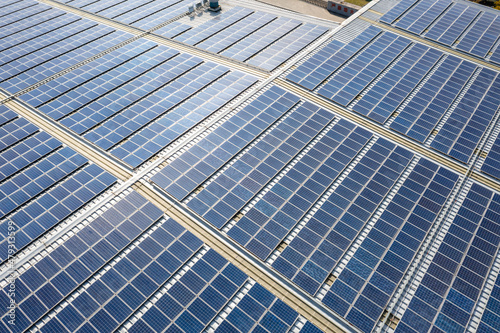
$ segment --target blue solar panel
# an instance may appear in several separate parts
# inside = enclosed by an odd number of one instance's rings
[[[100,12],[112,7],[119,5],[120,5],[126,0],[107,0],[105,1],[98,1],[88,5],[80,7],[87,11],[94,13],[99,13],[100,15]]]
[[[318,94],[344,106],[349,104],[387,67],[410,45],[411,41],[407,39],[388,32],[386,32],[363,50],[348,64],[335,74],[332,79],[318,90]]]
[[[500,275],[499,275],[492,290],[485,310],[478,328],[477,332],[481,333],[494,332],[498,332],[500,325],[499,326],[500,320]]]
[[[498,16],[489,12],[484,12],[474,24],[473,26],[465,35],[456,46],[457,49],[462,51],[467,52],[482,58],[486,57],[491,48],[500,36],[500,16]]]
[[[269,190],[226,234],[231,237],[262,260],[265,260],[310,209],[328,188],[371,138],[372,133],[360,128],[345,120],[341,120],[330,130],[278,181]]]
[[[292,19],[282,18],[278,18],[255,32],[246,37],[219,54],[241,61],[245,61],[249,59],[253,56],[278,40],[300,25],[302,22]]]
[[[269,71],[271,71],[275,69],[322,35],[328,31],[328,28],[308,23],[299,27],[275,42],[261,52],[255,55],[246,62],[248,63],[263,68]]]
[[[228,11],[221,14],[215,18],[192,29],[176,37],[175,40],[191,45],[196,45],[202,42],[227,28],[248,16],[252,14],[254,11],[250,9],[242,7],[235,7]]]
[[[273,263],[273,268],[277,270],[310,294],[314,296],[332,270],[376,210],[386,195],[404,171],[414,154],[383,139],[378,139],[376,142],[347,176],[326,200]]]
[[[2,13],[0,15],[1,19],[0,28],[4,28],[4,27],[14,23],[22,19],[28,18],[39,13],[50,9],[50,6],[43,4],[38,3],[34,1],[23,1],[16,3],[2,9]]]
[[[0,105],[0,126],[2,126],[7,123],[13,120],[19,116],[16,113],[5,106],[4,105]],[[0,149],[1,150],[2,150],[6,147],[4,146],[5,147]]]
[[[391,24],[410,8],[410,7],[414,5],[418,0],[404,0],[406,1],[401,1],[395,6],[387,13],[380,18],[380,21],[389,24]]]
[[[0,152],[32,135],[38,131],[39,129],[34,125],[25,119],[23,118],[18,118],[12,114],[8,109],[4,112],[6,113],[2,112],[4,122],[0,128]]]
[[[108,8],[101,10],[97,13],[100,15],[109,18],[114,18],[128,12],[140,7],[147,5],[150,1],[126,0]],[[88,11],[88,7],[84,9]],[[105,3],[107,1],[102,1]]]
[[[429,330],[432,326],[443,331],[463,332],[466,328],[479,297],[484,282],[497,253],[500,242],[500,195],[496,194],[477,184],[473,184],[447,233],[437,251],[397,328],[396,332],[405,330],[409,327],[420,327],[420,331]]]
[[[176,21],[173,22],[161,28],[154,31],[155,34],[160,35],[167,38],[173,38],[182,33],[183,33],[192,28],[192,27],[186,24]]]
[[[481,171],[500,180],[500,135],[495,141],[484,162],[481,167]]]
[[[166,329],[169,331],[200,332],[206,327],[240,289],[249,277],[213,250],[209,250],[179,280],[172,285],[166,293],[162,294],[153,306],[143,313],[142,317],[127,331],[131,333],[154,332],[160,332]]]
[[[344,317],[363,331],[371,331],[377,323],[387,304],[426,236],[432,224],[437,217],[458,179],[457,175],[427,160],[421,160],[417,165],[389,204],[331,287],[323,299],[323,303]]]
[[[134,26],[144,30],[148,30],[158,25],[188,12],[188,6],[192,5],[193,1],[187,0],[180,1],[178,0],[172,0],[168,1],[162,0],[158,0],[151,2],[146,5],[133,10],[116,17],[114,19]]]
[[[266,135],[219,176],[192,199],[188,202],[188,206],[216,227],[221,228],[230,219],[287,164],[317,135],[333,120],[334,115],[328,111],[319,108],[309,103],[305,103],[293,112],[282,122]],[[232,151],[236,153],[235,146]]]
[[[483,134],[500,105],[500,77],[498,73],[483,67],[481,71],[451,115],[431,143],[431,147],[462,162],[467,163],[472,155]]]
[[[218,53],[226,49],[232,45],[243,39],[277,18],[277,16],[262,12],[256,12],[244,18],[213,36],[198,44],[197,47],[211,52]]]
[[[445,11],[452,2],[449,0],[422,0],[409,11],[398,21],[395,24],[396,27],[412,32],[416,34],[421,34],[441,13]]]
[[[500,46],[497,46],[496,50],[494,51],[489,60],[490,61],[492,62],[500,65]]]
[[[445,60],[418,92],[402,110],[391,125],[391,128],[412,138],[420,142],[424,142],[430,134],[450,106],[452,105],[475,71],[477,66],[472,63],[462,60],[453,56],[448,56]]]
[[[179,200],[183,199],[205,181],[236,154],[293,107],[300,101],[298,97],[276,86],[271,87],[247,106],[233,116],[226,122],[212,132],[183,154],[152,177],[152,181]]]
[[[382,30],[374,26],[370,26],[352,41],[339,49],[340,43],[333,41],[313,56],[287,76],[287,79],[312,91],[317,87],[355,54],[378,35]]]
[[[470,7],[461,3],[454,3],[452,7],[433,25],[425,35],[425,38],[437,41],[446,45],[451,46],[467,28],[470,24],[481,11],[476,8]]]
[[[99,0],[72,0],[68,1],[64,0],[69,5],[73,7],[80,8],[87,6],[93,3],[99,2]]]
[[[52,10],[45,11],[33,16],[20,20],[13,24],[3,27],[0,33],[0,38],[2,38],[2,44],[0,49],[2,50],[30,39],[47,32],[51,30],[50,27],[64,24],[64,12],[56,9],[50,9]],[[66,16],[72,16],[75,20],[79,17],[71,15]]]
[[[438,61],[443,53],[439,51],[420,44],[415,44],[411,48],[358,102],[353,106],[353,110],[366,116],[369,118],[382,124],[385,123],[390,116],[401,104],[404,100]]]

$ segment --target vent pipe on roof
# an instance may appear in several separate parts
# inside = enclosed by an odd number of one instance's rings
[[[221,10],[221,6],[219,5],[219,1],[217,0],[210,0],[209,10],[215,12],[217,12]]]

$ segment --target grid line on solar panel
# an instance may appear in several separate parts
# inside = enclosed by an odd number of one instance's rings
[[[144,17],[135,17],[136,20],[130,24],[144,30],[148,30],[153,28],[162,23],[180,16],[184,14],[188,13],[188,5],[193,3],[189,0],[185,0],[180,2],[175,1],[173,5],[158,12],[154,12]]]
[[[145,54],[147,60],[147,52],[152,50],[156,45],[155,43],[143,40],[137,40],[118,49],[72,71],[20,96],[22,100],[31,105],[38,108],[43,112],[55,119],[60,119],[59,114],[67,114],[72,108],[77,108],[79,104],[73,104],[73,100],[65,101],[72,104],[71,108],[62,103],[60,97],[71,92],[78,92],[79,97],[77,102],[84,103],[85,99],[85,92],[89,93],[89,90],[99,88],[104,89],[102,86],[103,83],[99,81],[98,77],[106,73],[115,78],[119,77],[119,73],[123,73],[127,68],[126,62],[135,59],[138,66],[141,62],[141,58],[138,57]],[[53,113],[57,106],[59,113]],[[54,101],[57,101],[55,105],[49,104]],[[101,87],[97,84],[101,83]],[[91,82],[94,80],[98,82]]]
[[[99,0],[77,0],[71,1],[71,0],[67,2],[67,4],[73,7],[80,8],[84,7],[96,2],[101,1]]]
[[[33,53],[7,64],[0,68],[5,71],[0,74],[0,79],[4,80],[0,86],[11,93],[15,93],[59,72],[77,64],[102,52],[128,39],[131,35],[128,33],[117,31],[105,26],[98,26],[89,31],[84,35],[64,40],[61,44],[56,43],[58,49],[54,50],[51,46],[50,50],[43,49],[38,52]],[[25,66],[27,62],[30,66]]]
[[[293,30],[260,52],[249,58],[246,62],[249,64],[257,66],[265,69],[271,71],[282,64],[329,30],[327,28],[308,23],[306,23]]]
[[[178,281],[173,282],[169,289],[164,293],[160,297],[151,308],[142,313],[142,317],[130,327],[129,332],[158,332],[167,329],[171,331],[179,330],[186,331],[201,331],[208,326],[213,319],[245,284],[249,277],[210,248]]]
[[[203,244],[199,239],[171,219],[164,219],[165,222],[149,234],[142,237],[134,244],[134,248],[129,252],[121,252],[120,256],[115,256],[112,264],[98,270],[96,274],[102,275],[99,279],[78,289],[72,301],[68,302],[64,309],[47,322],[45,331],[49,332],[53,331],[53,327],[61,327],[61,332],[71,332],[79,329],[83,330],[112,331],[119,327],[122,321],[148,301],[183,265],[199,251]],[[189,298],[188,290],[185,285],[195,290],[200,287],[201,279],[188,271],[181,279],[182,283],[175,288],[175,294],[180,302]],[[67,321],[68,316],[75,316],[77,320]]]
[[[55,24],[60,24],[59,20],[66,14],[62,11],[57,9],[52,9],[48,11],[39,13],[39,15],[22,20],[10,26],[3,27],[0,36],[2,43],[2,49],[4,49],[20,43],[25,40],[33,38],[50,30],[47,26]],[[76,19],[76,15],[72,17]],[[60,19],[53,20],[58,17]]]
[[[372,133],[360,128],[345,120],[340,120],[280,179],[270,189],[226,234],[231,237],[259,258],[264,261],[276,247],[306,214],[326,190],[352,161],[372,137]]]
[[[500,16],[498,16],[489,12],[483,12],[483,13],[468,32],[464,35],[456,46],[457,49],[477,56],[482,58],[486,57],[489,51],[498,39],[500,35]]]
[[[192,199],[186,204],[192,209],[216,227],[221,228],[253,197],[317,136],[334,118],[333,114],[323,109],[317,107],[307,102],[291,113],[284,121],[279,124],[246,152]]]
[[[120,114],[101,123],[96,127],[89,131],[84,136],[85,138],[106,150],[112,149],[126,138],[150,123],[179,104],[196,94],[222,77],[230,71],[226,68],[219,68],[208,65],[204,69],[203,65],[192,70],[181,77],[162,87],[158,94],[162,97],[152,95],[165,100],[161,107],[150,109],[146,112],[148,106],[151,102],[147,99],[137,102],[133,107],[123,110]]]
[[[344,106],[349,104],[381,73],[412,43],[407,39],[388,32],[386,32],[363,50],[350,62],[343,67],[324,85],[318,90],[318,94]]]
[[[500,242],[500,196],[477,184],[473,184],[436,253],[400,322],[396,331],[406,331],[418,322],[421,332],[430,328],[453,331],[464,331],[477,301],[486,278],[497,253]]]
[[[452,4],[451,0],[421,0],[400,19],[393,25],[399,28],[412,32],[419,35],[426,30],[427,27]]]
[[[400,109],[398,115],[391,124],[390,128],[418,141],[423,143],[428,138],[433,130],[447,111],[453,104],[475,73],[477,66],[472,63],[449,55],[412,98],[407,105]]]
[[[5,0],[0,4],[0,8],[4,8],[9,6],[14,5],[17,3],[24,1],[22,0]],[[25,3],[29,3],[31,1],[25,1]],[[35,3],[33,0],[31,3]]]
[[[481,171],[500,180],[500,136],[498,136],[490,150],[486,158],[481,167]]]
[[[196,45],[197,47],[211,52],[218,53],[228,48],[242,39],[250,35],[254,32],[273,21],[278,17],[278,16],[262,12],[255,12],[232,25],[220,32],[210,37],[204,41]]]
[[[495,332],[499,332],[500,314],[500,276],[499,274],[491,292],[490,297],[483,313],[478,327],[476,331],[480,333]]]
[[[411,93],[413,90],[440,59],[443,54],[442,52],[428,47],[421,44],[414,44],[404,56],[359,100],[352,108],[355,111],[362,114],[375,121],[382,124],[386,122],[391,115]]]
[[[8,116],[5,121],[0,128],[0,152],[4,151],[13,145],[31,136],[39,130],[37,127],[25,119],[17,116],[17,114],[14,114],[8,109],[4,115]]]
[[[323,303],[344,317],[363,331],[371,331],[379,319],[392,295],[446,201],[458,179],[458,175],[422,158],[410,174],[368,234],[333,284],[323,299]]]
[[[173,38],[183,33],[192,28],[192,27],[186,24],[176,21],[173,22],[168,24],[167,25],[153,31],[155,32],[152,33],[168,38]]]
[[[464,163],[467,163],[474,152],[483,134],[489,125],[500,105],[500,77],[498,73],[483,67],[481,71],[465,94],[461,101],[455,108],[432,142],[431,147]]]
[[[151,226],[158,224],[163,212],[135,192],[131,192],[106,210],[98,217],[94,219],[81,230],[77,229],[75,233],[46,256],[20,275],[17,280],[19,291],[16,300],[21,314],[20,327],[15,327],[21,331],[37,321],[44,313],[70,294],[76,288],[91,277],[99,268],[103,266],[145,233],[150,232]],[[173,240],[177,235],[175,231],[163,232],[158,231],[150,236],[149,244],[155,245],[155,240]],[[115,278],[115,286],[122,281],[111,272],[102,276],[101,280],[110,283]],[[4,288],[0,294],[3,301],[8,294],[8,288]],[[7,311],[2,310],[3,322],[6,323]],[[30,309],[33,303],[40,305],[36,310]],[[70,326],[75,323],[65,323]]]
[[[121,22],[132,25],[134,23],[157,13],[161,13],[161,12],[169,7],[183,1],[179,0],[168,0],[170,1],[154,0],[156,1],[149,2],[147,6],[141,6],[132,10],[114,17],[113,19],[115,19]]]
[[[220,53],[221,55],[229,57],[236,60],[244,62],[273,43],[280,38],[301,25],[301,22],[293,19],[283,18],[278,18],[238,42]]]
[[[102,11],[113,7],[121,4],[126,0],[108,0],[104,1],[99,1],[95,3],[90,4],[84,7],[83,8],[87,11],[98,14]]]
[[[26,1],[18,4],[17,6],[9,6],[6,12],[3,12],[0,16],[2,18],[2,22],[0,24],[0,29],[8,25],[15,23],[20,20],[31,17],[39,13],[50,9],[50,6],[29,1],[29,2]]]
[[[237,332],[288,332],[299,316],[297,312],[267,290],[257,283],[255,283],[232,310],[223,320],[215,331],[216,333]]]
[[[52,93],[49,89],[44,93],[45,88],[41,87],[33,91],[31,94],[45,102],[37,107],[43,112],[55,120],[59,121],[92,104],[101,98],[108,98],[101,104],[105,105],[111,102],[116,96],[111,99],[106,96],[121,88],[128,83],[132,82],[151,69],[172,59],[179,54],[176,50],[163,47],[157,47],[153,48],[147,44],[126,53],[128,55],[133,55],[131,59],[124,58],[125,60],[100,75],[93,74],[100,74],[96,69],[92,69],[91,64],[85,68],[76,69],[76,73],[71,72],[56,80],[55,83],[47,83],[46,86],[51,85],[56,89],[65,81],[69,81],[67,85],[72,84],[71,78],[82,70],[87,70],[90,72],[83,72],[81,77],[89,77],[89,80],[80,85],[73,84],[77,87],[69,91],[64,91],[52,98]],[[105,65],[97,67],[107,69]],[[136,50],[140,52],[136,57],[135,54]],[[178,59],[173,61],[178,62]]]
[[[301,65],[286,77],[286,79],[299,85],[311,91],[315,89],[325,80],[330,76],[347,61],[380,34],[382,30],[374,26],[370,26],[355,38],[348,45],[343,45],[335,40],[331,42]]]
[[[103,10],[99,12],[99,15],[109,18],[113,19],[118,16],[119,16],[136,9],[147,5],[152,2],[154,2],[152,0],[148,1],[143,1],[139,2],[135,0],[128,0],[123,2],[116,6],[111,7],[107,9]]]
[[[218,127],[188,150],[182,154],[152,177],[151,180],[170,194],[179,200],[185,199],[188,195],[219,170],[229,160],[271,126],[283,115],[294,107],[300,101],[298,97],[277,86],[273,86]]]
[[[210,37],[224,30],[245,18],[254,13],[254,11],[250,9],[242,7],[235,7],[230,10],[221,14],[215,18],[200,25],[176,37],[175,40],[190,45],[196,45],[204,41]]]
[[[470,7],[461,3],[454,3],[450,10],[448,11],[425,33],[424,37],[444,44],[450,46],[454,44],[459,37],[473,21],[480,12],[477,8]]]
[[[280,272],[310,294],[315,295],[337,263],[375,212],[382,201],[409,165],[413,154],[383,139],[377,141],[347,175],[312,216],[284,250],[272,264],[273,268]]]
[[[391,10],[380,18],[380,21],[389,24],[391,24],[410,8],[410,7],[414,5],[418,0],[409,0],[405,1],[401,1],[396,4]]]
[[[252,85],[257,82],[256,78],[237,72],[230,73],[223,77],[168,113],[161,116],[153,122],[128,138],[122,143],[111,150],[112,154],[132,166],[137,167],[162,149],[228,103]],[[162,101],[156,104],[159,108],[164,102]]]
[[[499,65],[500,65],[500,43],[496,43],[499,45],[496,48],[496,49],[491,56],[489,60],[490,61]]]

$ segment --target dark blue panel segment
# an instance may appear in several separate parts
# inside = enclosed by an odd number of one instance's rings
[[[380,18],[380,21],[388,24],[392,24],[395,20],[408,10],[409,8],[415,4],[418,0],[408,0],[406,1],[402,1],[397,3],[397,5],[390,10],[390,11]]]
[[[456,48],[462,51],[467,52],[482,58],[486,57],[491,48],[499,38],[500,34],[500,17],[490,12],[483,12],[483,13],[463,38],[462,37]]]
[[[500,180],[500,137],[497,137],[482,166],[481,167],[481,171],[494,177]]]
[[[451,0],[422,0],[414,7],[395,24],[396,27],[412,32],[419,35],[452,3]]]

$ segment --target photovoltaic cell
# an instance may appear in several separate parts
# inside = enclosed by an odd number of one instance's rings
[[[152,181],[179,200],[183,200],[186,196],[199,186],[247,145],[298,103],[300,99],[296,96],[276,86],[272,87],[204,138],[151,178]]]
[[[347,121],[341,120],[330,130],[274,185],[226,234],[231,237],[259,258],[264,261],[315,203],[371,138],[372,133],[358,127]]]
[[[196,45],[220,32],[253,13],[253,10],[242,7],[236,7],[226,12],[221,14],[216,18],[206,22],[176,37],[175,40],[191,45]]]
[[[165,16],[167,18],[162,22],[164,22],[170,18],[177,16],[177,12],[181,7],[187,11],[187,1],[171,0],[166,1],[162,0],[156,0],[151,2],[150,2],[145,6],[141,6],[125,13],[114,17],[114,19],[127,24],[133,24],[138,27],[145,25],[153,24],[152,27],[160,23],[158,20]]]
[[[246,61],[248,63],[265,69],[271,71],[282,64],[329,30],[327,28],[308,23],[307,22],[275,42],[265,49]]]
[[[188,206],[216,227],[221,228],[229,220],[288,163],[334,119],[333,114],[309,103],[305,103],[295,110],[282,122],[259,141],[219,176],[192,199],[188,202]],[[233,147],[232,153],[237,153],[237,147]]]
[[[134,167],[138,166],[200,122],[223,106],[256,82],[256,78],[237,72],[227,74],[198,93],[174,109],[161,116],[151,123],[144,127],[111,150],[111,153],[125,162]],[[167,106],[171,103],[167,100],[162,100],[154,104],[160,109],[163,105]]]
[[[313,90],[317,87],[341,66],[354,55],[377,36],[382,30],[374,26],[370,26],[347,45],[341,46],[340,42],[333,41],[313,56],[287,76],[287,79],[309,90]]]
[[[484,162],[481,167],[481,171],[485,173],[498,179],[500,179],[500,135],[495,141]]]
[[[489,12],[484,12],[474,24],[474,25],[465,35],[456,46],[457,49],[462,51],[467,52],[482,58],[486,57],[491,48],[495,43],[500,35],[500,17]]]
[[[178,35],[185,32],[190,29],[192,28],[192,27],[186,24],[178,22],[179,21],[175,21],[161,28],[154,31],[154,34],[160,35],[167,38],[173,38]]]
[[[421,332],[436,329],[447,331],[463,332],[467,326],[479,297],[488,273],[497,253],[500,241],[500,195],[496,194],[477,184],[473,184],[436,253],[401,320],[395,332],[407,331],[411,328]],[[484,322],[489,323],[488,319],[483,317]],[[484,313],[488,317],[488,310]]]
[[[18,20],[25,19],[47,10],[50,9],[50,6],[43,4],[38,3],[34,1],[22,1],[2,9],[2,13],[0,15],[1,20],[0,28],[3,28],[18,21]]]
[[[487,304],[484,314],[482,316],[477,332],[481,333],[494,332],[499,332],[498,328],[498,324],[500,321],[500,274],[496,281]]]
[[[494,51],[489,60],[490,61],[492,62],[500,65],[500,46],[497,46],[496,50]]]
[[[500,105],[500,77],[497,73],[487,68],[483,68],[451,115],[431,143],[431,147],[464,163],[468,162],[487,127],[498,109]]]
[[[52,10],[45,11],[31,17],[17,21],[16,23],[2,28],[0,33],[0,37],[2,40],[1,50],[11,47],[34,37],[45,33],[50,30],[51,25],[65,24],[58,21],[64,21],[64,16],[65,12],[57,9],[50,9]],[[79,18],[75,15],[66,15],[74,17],[74,21]]]
[[[299,26],[301,22],[293,19],[283,18],[278,18],[255,32],[246,37],[222,52],[220,54],[234,59],[240,61],[245,61],[264,49],[276,41],[280,38]]]
[[[415,44],[409,50],[351,109],[381,124],[385,123],[390,116],[399,106],[437,62],[444,53],[420,44]]]
[[[452,3],[451,0],[422,0],[409,11],[398,21],[395,24],[396,27],[412,32],[419,35],[443,12],[447,9],[450,4]]]
[[[348,64],[335,74],[335,76],[318,90],[318,94],[344,106],[349,104],[387,67],[410,45],[411,41],[407,39],[388,32],[386,32],[362,51]]]
[[[452,7],[433,25],[425,35],[425,38],[437,41],[451,47],[457,39],[467,28],[470,24],[480,12],[477,8],[470,7],[461,3],[454,3]]]
[[[204,41],[198,44],[197,47],[211,52],[218,53],[226,49],[232,45],[243,39],[277,18],[277,16],[262,12],[256,12],[246,17]]]
[[[406,1],[401,1],[387,13],[380,18],[380,21],[388,24],[392,24],[395,20],[408,10],[409,8],[415,4],[418,0],[410,0]]]
[[[413,156],[410,152],[383,139],[379,139],[356,165],[353,169],[313,215],[285,249],[276,259],[273,264],[273,268],[280,272],[310,294],[314,296],[342,256],[374,213],[379,205],[406,168]]]
[[[378,321],[405,272],[408,268],[431,226],[441,210],[458,179],[458,175],[438,166],[430,161],[422,159],[410,174],[361,244],[331,287],[323,299],[323,303],[346,318],[350,322],[364,331],[371,331]]]
[[[420,142],[424,142],[426,140],[447,110],[453,103],[476,70],[477,66],[472,63],[460,59],[453,56],[448,56],[445,60],[418,92],[403,109],[399,111],[399,114],[391,125],[392,129],[404,134]]]

